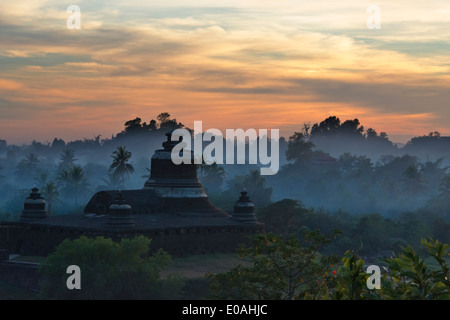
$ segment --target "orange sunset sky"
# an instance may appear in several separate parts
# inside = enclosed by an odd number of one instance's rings
[[[146,1],[128,0],[112,1],[0,0],[0,138],[12,143],[29,143],[35,139],[44,143],[58,137],[67,141],[101,135],[104,139],[122,130],[125,121],[140,116],[146,123],[162,112],[168,112],[188,127],[193,127],[193,120],[203,120],[203,128],[279,128],[285,138],[300,128],[304,122],[318,122],[331,115],[337,115],[342,120],[359,118],[364,127],[387,132],[392,141],[406,142],[410,137],[437,131],[450,136],[450,4],[448,0],[408,1],[374,1],[346,0],[338,1],[270,0]],[[68,5],[77,4],[81,10],[81,29],[69,30],[66,25]],[[365,24],[368,18],[367,7],[374,4],[381,8],[381,29],[369,30]]]

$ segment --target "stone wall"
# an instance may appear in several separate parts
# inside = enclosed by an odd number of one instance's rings
[[[30,295],[35,293],[39,291],[39,286],[42,279],[38,272],[38,265],[31,265],[22,263],[6,262],[0,262],[0,281],[7,283],[16,287],[30,291]]]
[[[125,237],[132,237],[138,235],[144,235],[152,239],[151,250],[156,251],[161,248],[175,256],[183,256],[191,254],[222,253],[234,252],[239,244],[246,243],[248,236],[263,232],[263,226],[259,224],[253,225],[231,226],[209,227],[169,228],[155,230],[112,231],[103,229],[91,230],[80,228],[38,225],[15,223],[1,223],[0,228],[0,249],[6,249],[11,254],[45,256],[54,251],[57,246],[65,239],[75,239],[81,236],[94,237],[101,236],[118,241]]]

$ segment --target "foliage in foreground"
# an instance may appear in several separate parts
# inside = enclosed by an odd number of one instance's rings
[[[349,299],[353,300],[360,299],[409,300],[421,300],[450,299],[450,292],[449,269],[445,259],[449,254],[449,245],[430,238],[429,240],[422,239],[422,243],[426,248],[428,253],[434,260],[438,267],[434,268],[423,260],[414,248],[410,246],[403,248],[400,256],[382,260],[387,264],[384,274],[381,277],[381,289],[368,290],[366,283],[369,276],[364,269],[364,260],[360,259],[354,252],[348,250],[343,259],[343,265],[339,270],[338,274],[337,287],[330,292],[333,299]]]
[[[260,235],[254,237],[250,247],[240,249],[241,258],[246,259],[247,266],[240,265],[228,272],[209,276],[212,282],[211,289],[214,298],[229,299],[320,299],[347,300],[372,299],[395,300],[450,299],[450,276],[446,258],[450,255],[449,251],[450,245],[442,243],[431,238],[428,240],[422,239],[422,243],[434,261],[434,265],[427,264],[412,246],[404,247],[398,257],[383,259],[384,264],[380,278],[381,288],[369,290],[367,284],[371,275],[366,273],[367,267],[364,260],[359,257],[356,252],[349,250],[345,254],[338,269],[333,271],[334,256],[319,256],[317,249],[330,240],[315,232],[306,236],[311,242],[310,247],[305,247],[293,236],[282,237],[274,234]]]
[[[211,289],[214,298],[223,299],[290,299],[317,298],[326,291],[326,280],[334,263],[338,262],[338,258],[334,256],[326,257],[319,254],[319,249],[331,240],[318,232],[314,231],[305,233],[305,244],[301,243],[295,236],[289,235],[285,237],[271,233],[267,234],[260,234],[252,238],[252,245],[247,248],[243,247],[239,248],[239,254],[244,263],[239,265],[228,272],[207,276],[212,280]]]
[[[249,246],[241,246],[238,252],[243,262],[228,272],[207,275],[207,279],[210,283],[210,299],[287,299],[323,299],[344,300],[377,299],[389,300],[450,299],[450,288],[448,260],[450,246],[432,238],[421,240],[430,257],[425,260],[412,246],[403,247],[401,253],[396,257],[382,260],[381,288],[369,290],[367,284],[371,277],[367,270],[367,266],[355,251],[349,250],[341,260],[335,256],[326,256],[319,253],[320,249],[331,242],[331,237],[326,237],[318,231],[306,231],[303,241],[292,235],[260,234],[252,237]],[[100,237],[93,239],[84,237],[74,240],[65,240],[54,253],[47,257],[40,270],[44,276],[43,291],[43,299],[180,299],[184,283],[180,278],[173,277],[163,281],[160,277],[160,273],[170,262],[171,258],[167,253],[161,250],[150,256],[148,253],[151,240],[143,236],[129,239],[124,239],[119,243]],[[67,267],[74,264],[81,268],[81,290],[67,290],[66,281],[69,275],[66,271]]]
[[[151,240],[143,236],[127,239],[122,239],[120,244],[108,238],[98,237],[94,239],[83,236],[75,240],[66,240],[59,245],[54,253],[50,254],[41,267],[40,271],[44,276],[45,280],[42,287],[43,293],[43,298],[52,299],[163,299],[178,298],[182,285],[180,278],[172,278],[164,281],[160,280],[160,272],[169,265],[171,258],[165,251],[161,250],[150,256],[149,251]],[[66,273],[67,267],[71,265],[76,265],[80,267],[81,273],[81,290],[68,290],[66,284],[67,278],[71,275]]]

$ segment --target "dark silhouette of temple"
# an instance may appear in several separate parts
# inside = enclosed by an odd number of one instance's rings
[[[46,255],[51,252],[65,239],[73,239],[83,235],[90,237],[103,236],[116,240],[137,235],[145,235],[152,239],[152,250],[161,248],[174,255],[183,255],[197,253],[232,252],[240,244],[246,242],[248,235],[263,232],[263,225],[256,220],[255,207],[244,190],[235,205],[232,214],[222,211],[211,204],[197,177],[197,164],[185,164],[175,165],[171,159],[171,152],[176,142],[171,142],[171,133],[167,133],[167,140],[163,144],[163,149],[156,150],[151,160],[151,175],[141,190],[117,190],[101,191],[95,194],[87,204],[82,215],[49,215],[46,210],[45,200],[41,197],[37,188],[33,188],[32,193],[25,201],[23,212],[19,221],[0,223],[0,249],[5,249],[12,253],[31,255]]]

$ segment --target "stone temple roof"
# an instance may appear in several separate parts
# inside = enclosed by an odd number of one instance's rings
[[[156,150],[151,160],[151,173],[149,178],[145,183],[142,189],[134,190],[121,190],[125,199],[131,206],[131,210],[132,214],[154,214],[163,213],[188,217],[203,217],[201,218],[213,217],[232,218],[229,214],[213,206],[209,201],[208,197],[198,179],[197,174],[197,165],[192,162],[189,164],[181,164],[177,165],[172,162],[171,155],[172,149],[179,141],[171,141],[171,133],[166,133],[167,139],[163,144],[163,149]],[[109,207],[117,196],[119,192],[118,190],[106,190],[98,192],[94,195],[84,209],[84,214],[108,214]],[[189,152],[192,160],[193,160],[193,153]],[[168,224],[173,220],[167,219]]]
[[[209,201],[207,197],[184,197],[172,198],[160,197],[154,190],[146,189],[139,189],[137,190],[122,190],[125,199],[131,206],[131,210],[133,214],[146,214],[165,213],[177,215],[189,216],[218,217],[226,217],[230,215],[212,205]],[[119,194],[120,190],[108,190],[96,193],[86,206],[84,210],[85,214],[108,214],[108,210],[109,206]]]

